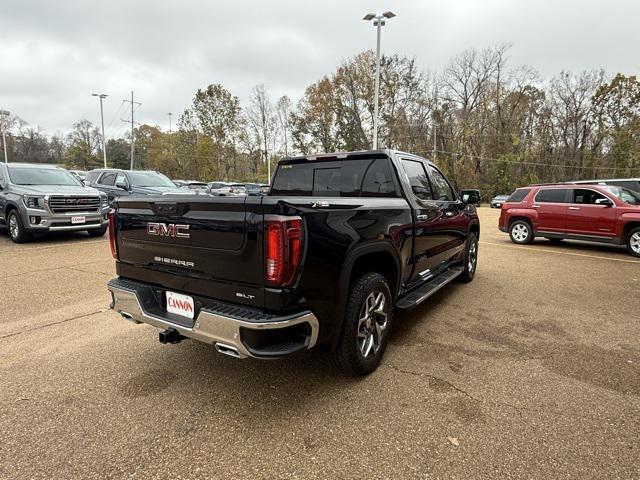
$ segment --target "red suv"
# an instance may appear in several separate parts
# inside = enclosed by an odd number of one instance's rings
[[[516,190],[502,206],[499,224],[500,231],[509,233],[512,242],[519,244],[530,244],[535,237],[544,237],[554,241],[560,241],[566,239],[592,241],[620,245],[626,245],[629,252],[636,257],[640,257],[640,193],[619,186],[599,185],[564,185],[532,186]]]

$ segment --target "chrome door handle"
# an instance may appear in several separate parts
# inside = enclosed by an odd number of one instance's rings
[[[536,208],[537,209],[542,207],[539,205],[532,205],[532,208]]]
[[[418,221],[426,221],[428,218],[428,216],[426,215],[417,215],[416,218]]]
[[[580,208],[578,207],[569,207],[569,210],[580,210]]]

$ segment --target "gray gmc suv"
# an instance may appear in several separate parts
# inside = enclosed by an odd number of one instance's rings
[[[0,223],[7,226],[10,238],[17,243],[22,243],[30,240],[34,233],[60,231],[86,231],[92,236],[103,236],[108,227],[108,217],[109,207],[106,195],[93,188],[87,187],[67,170],[53,165],[16,163],[8,164],[0,164]]]

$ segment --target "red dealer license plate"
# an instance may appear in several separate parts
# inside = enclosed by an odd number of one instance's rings
[[[167,291],[166,294],[166,303],[168,312],[186,317],[192,319],[194,318],[194,302],[193,298],[189,296]]]

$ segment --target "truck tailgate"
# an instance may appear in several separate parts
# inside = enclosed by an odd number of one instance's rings
[[[263,306],[263,245],[261,229],[262,220],[261,197],[218,197],[189,195],[182,197],[133,197],[118,201],[117,210],[117,228],[118,272],[122,277],[160,285],[167,289],[255,306]]]

